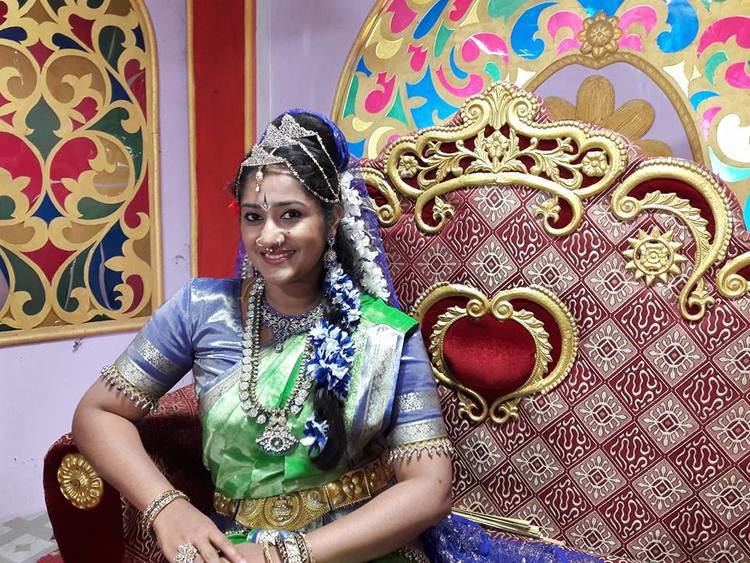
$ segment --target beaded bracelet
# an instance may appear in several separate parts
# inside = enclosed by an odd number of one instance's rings
[[[155,498],[144,510],[141,517],[140,524],[142,529],[147,532],[150,531],[154,521],[160,512],[168,505],[176,499],[181,498],[189,501],[189,497],[184,493],[176,489],[172,489],[162,493]]]
[[[303,560],[309,563],[316,563],[316,562],[306,537],[304,533],[300,532],[294,534],[295,539],[299,549],[303,556]]]
[[[276,545],[280,552],[281,558],[284,563],[307,563],[300,550],[297,544],[297,541],[294,535],[293,535]]]

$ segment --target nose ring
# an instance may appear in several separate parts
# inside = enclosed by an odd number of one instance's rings
[[[255,241],[256,246],[260,250],[266,250],[270,248],[279,249],[285,241],[285,236],[282,234],[280,238],[275,241],[272,247],[267,246],[263,244],[259,238]]]

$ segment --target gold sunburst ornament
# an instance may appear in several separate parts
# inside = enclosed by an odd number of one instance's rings
[[[585,55],[590,55],[595,58],[599,58],[617,51],[618,47],[617,41],[620,39],[622,32],[618,25],[618,18],[614,16],[608,18],[603,12],[599,12],[596,16],[583,20],[583,28],[577,37],[581,43],[580,52]]]
[[[678,276],[681,272],[681,264],[685,262],[686,258],[678,252],[682,249],[682,243],[672,240],[672,230],[662,233],[658,227],[654,226],[649,233],[640,230],[637,238],[628,239],[631,248],[624,251],[625,257],[631,259],[626,265],[626,269],[633,271],[637,279],[643,279],[648,287],[656,280],[666,283],[671,275]]]
[[[82,510],[94,509],[100,502],[103,494],[103,482],[101,478],[85,458],[80,454],[67,454],[62,460],[57,473],[57,479],[63,496],[74,506]]]

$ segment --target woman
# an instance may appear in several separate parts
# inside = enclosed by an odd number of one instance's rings
[[[415,322],[383,301],[391,298],[375,230],[368,227],[361,189],[348,171],[349,157],[343,135],[329,120],[311,113],[291,111],[274,120],[240,166],[235,185],[245,257],[243,280],[194,279],[156,313],[128,348],[83,397],[74,417],[73,432],[77,445],[102,475],[144,513],[144,526],[152,528],[168,561],[318,561],[425,561],[414,539],[449,513],[451,475],[450,452],[428,359]],[[181,492],[175,490],[145,453],[134,424],[191,368],[201,409],[204,460],[216,489],[212,520],[200,513]]]

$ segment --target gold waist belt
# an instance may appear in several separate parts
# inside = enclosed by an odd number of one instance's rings
[[[392,466],[377,460],[359,469],[349,471],[334,481],[318,487],[297,491],[282,495],[257,499],[232,499],[215,490],[213,504],[217,513],[230,517],[247,528],[256,529],[296,530],[304,527],[330,512],[368,500],[388,487],[393,476]]]

